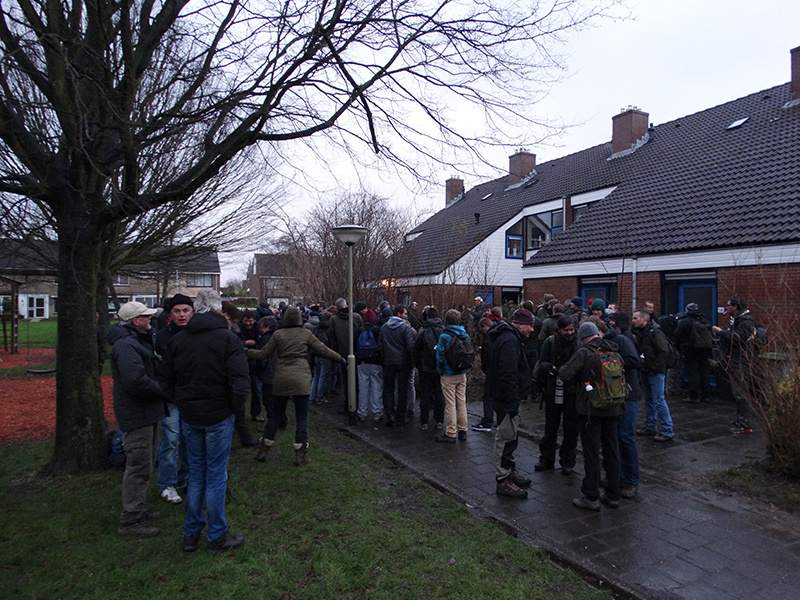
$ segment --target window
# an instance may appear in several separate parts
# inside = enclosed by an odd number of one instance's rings
[[[572,208],[572,213],[573,217],[572,222],[575,223],[585,214],[589,211],[588,210],[597,202],[591,202],[585,204],[579,205]]]
[[[523,220],[521,219],[506,231],[506,250],[505,254],[506,258],[522,259],[523,231]]]
[[[46,305],[46,298],[42,296],[27,296],[27,317],[31,319],[36,318],[47,318]]]
[[[146,296],[134,296],[132,300],[145,304],[149,308],[154,308],[158,302],[157,296],[153,295],[148,295]]]
[[[121,274],[116,274],[112,276],[112,284],[115,286],[129,286],[129,276]]]
[[[213,276],[210,274],[187,274],[187,281],[186,285],[189,287],[213,287]]]
[[[563,229],[563,209],[555,209],[557,210],[547,211],[526,217],[527,241],[527,250],[538,250],[549,241],[557,236]]]

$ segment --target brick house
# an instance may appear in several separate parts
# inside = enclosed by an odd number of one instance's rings
[[[276,308],[281,301],[289,303],[292,298],[289,287],[290,279],[289,275],[290,267],[289,262],[283,254],[254,254],[248,270],[248,284],[251,296],[257,298],[259,303],[267,303]]]
[[[794,291],[800,287],[800,47],[791,51],[792,81],[654,127],[649,114],[633,106],[612,117],[612,141],[537,166],[534,155],[522,150],[510,157],[508,175],[465,191],[461,179],[449,179],[446,186],[446,208],[407,234],[405,252],[407,268],[397,285],[424,303],[449,286],[464,303],[475,293],[490,292],[494,301],[524,297],[537,301],[547,292],[563,300],[577,295],[619,303],[626,310],[653,300],[659,313],[675,313],[694,301],[715,322],[727,297],[735,293],[747,297],[758,319],[759,306],[797,311]]]

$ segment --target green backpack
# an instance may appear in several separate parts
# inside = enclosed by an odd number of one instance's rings
[[[628,387],[625,377],[623,360],[620,354],[602,343],[599,347],[593,350],[590,372],[590,383],[593,389],[589,394],[591,407],[598,410],[606,410],[616,406],[624,405],[628,394]]]

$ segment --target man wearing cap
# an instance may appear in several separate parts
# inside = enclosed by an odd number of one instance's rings
[[[496,494],[517,499],[525,499],[528,495],[526,490],[520,488],[531,486],[531,480],[517,473],[514,455],[518,443],[519,409],[521,400],[527,397],[531,389],[531,373],[522,340],[531,333],[535,323],[532,313],[524,308],[514,312],[510,324],[502,321],[488,331],[487,338],[489,342],[488,367],[486,372],[488,392],[493,401],[498,425],[494,443],[495,462]]]
[[[618,508],[620,496],[620,458],[618,444],[618,430],[620,417],[625,411],[625,406],[615,405],[605,409],[591,408],[588,386],[592,379],[592,364],[594,355],[601,346],[611,351],[618,352],[618,346],[610,341],[603,340],[596,325],[589,320],[580,325],[577,335],[582,345],[572,356],[568,362],[559,369],[558,376],[565,382],[576,381],[576,411],[579,415],[580,433],[584,459],[584,477],[581,488],[582,497],[573,499],[574,506],[595,511],[600,509],[600,502],[607,504],[611,508]],[[604,495],[600,495],[600,472],[601,466],[600,451],[602,445],[602,465],[606,471],[608,486]]]
[[[167,404],[168,414],[161,422],[161,441],[158,452],[158,484],[161,498],[170,504],[178,504],[183,501],[176,488],[186,484],[188,477],[188,463],[185,442],[180,431],[180,417],[177,405],[171,402]],[[186,326],[193,314],[193,303],[190,297],[176,293],[166,304],[165,308],[168,312],[169,320],[167,326],[158,331],[155,339],[156,351],[162,358],[170,339]]]
[[[114,413],[122,435],[126,458],[126,463],[122,486],[122,510],[119,522],[118,534],[151,537],[158,535],[161,530],[148,524],[146,520],[156,518],[158,513],[150,513],[144,508],[149,480],[153,470],[158,437],[158,423],[166,414],[166,397],[158,382],[158,359],[155,352],[150,320],[158,311],[138,302],[128,302],[119,309],[120,324],[109,331],[108,340],[112,346],[111,359]]]

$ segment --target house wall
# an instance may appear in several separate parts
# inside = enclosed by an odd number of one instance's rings
[[[717,270],[718,282],[718,306],[724,307],[728,298],[735,295],[744,298],[757,323],[766,325],[773,322],[781,326],[789,324],[797,328],[797,315],[800,308],[800,264],[789,264],[785,265],[767,265],[739,268],[722,268]],[[727,323],[720,323],[721,327]]]
[[[531,279],[524,280],[523,291],[523,295],[526,300],[531,300],[536,305],[542,301],[544,294],[552,294],[562,303],[574,297],[578,294],[578,279],[575,277],[565,277],[561,278]]]

